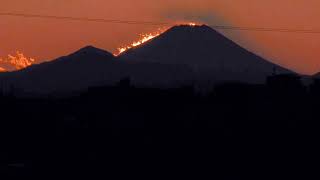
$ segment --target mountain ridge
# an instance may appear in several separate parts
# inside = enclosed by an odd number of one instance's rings
[[[113,85],[125,78],[130,78],[135,86],[152,87],[162,87],[167,88],[178,87],[182,85],[193,85],[206,84],[204,88],[211,88],[214,83],[233,81],[249,83],[264,83],[267,77],[279,73],[295,73],[287,69],[272,63],[252,53],[225,37],[220,33],[205,25],[199,26],[191,26],[183,25],[181,26],[175,26],[159,36],[141,45],[131,49],[116,57],[110,52],[90,46],[84,47],[75,52],[48,62],[35,65],[29,67],[18,71],[2,73],[0,75],[0,85],[9,87],[13,86],[17,89],[30,92],[41,93],[49,93],[61,91],[74,91],[83,90],[93,86]]]
[[[119,56],[118,58],[124,61],[145,61],[172,64],[184,64],[192,66],[197,72],[199,70],[200,78],[215,79],[214,81],[236,80],[250,82],[261,82],[265,80],[266,76],[271,75],[274,73],[296,73],[292,71],[266,60],[259,56],[243,48],[217,31],[206,25],[196,26],[180,25],[182,26],[174,26],[159,36],[140,46],[130,49]],[[259,78],[251,78],[255,76],[259,76]]]
[[[129,63],[118,61],[116,59],[111,53],[91,46],[87,46],[77,51],[66,56],[63,56],[52,61],[34,65],[18,71],[4,73],[0,75],[0,85],[5,85],[10,89],[12,85],[16,89],[22,90],[29,93],[45,94],[59,92],[66,92],[84,90],[90,87],[98,86],[113,85],[125,78],[130,78],[133,84],[139,86],[170,87],[178,86],[186,80],[191,79],[192,73],[187,67],[175,65],[163,65],[156,63],[145,62],[139,63]]]

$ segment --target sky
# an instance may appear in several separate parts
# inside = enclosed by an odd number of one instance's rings
[[[30,0],[26,1],[16,0],[1,0],[0,7],[0,13],[5,12],[65,16],[142,21],[171,22],[197,22],[206,24],[248,27],[258,27],[320,30],[320,0],[264,0],[143,0]],[[140,33],[154,32],[163,26],[134,25],[55,20],[51,19],[29,19],[17,17],[0,16],[0,57],[4,57],[18,50],[40,62],[54,59],[60,56],[68,54],[87,45],[92,45],[113,52],[119,47],[138,39]],[[312,74],[320,71],[320,34],[307,34],[271,32],[236,31],[219,31],[247,49],[271,61],[304,74]]]

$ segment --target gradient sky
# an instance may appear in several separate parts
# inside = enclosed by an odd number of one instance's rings
[[[0,7],[0,12],[8,12],[81,17],[147,21],[167,21],[171,22],[182,21],[195,21],[210,24],[236,26],[305,29],[320,30],[320,0],[268,0],[263,1],[259,0],[121,0],[30,0],[26,1],[16,0],[1,0]],[[38,62],[52,59],[69,53],[89,44],[114,52],[116,48],[137,39],[139,33],[152,32],[161,27],[157,26],[132,25],[66,21],[47,19],[26,19],[18,17],[10,17],[0,16],[0,58],[19,50],[30,56],[36,58]],[[305,34],[269,32],[235,31],[220,31],[244,47],[274,62],[302,73],[313,73],[320,72],[320,34]]]

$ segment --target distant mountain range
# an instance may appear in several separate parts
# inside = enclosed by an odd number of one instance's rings
[[[207,26],[175,26],[156,38],[140,46],[130,49],[119,56],[115,57],[109,52],[90,46],[83,48],[76,52],[67,56],[62,57],[52,61],[29,67],[19,71],[0,73],[0,87],[5,90],[12,88],[26,92],[39,93],[69,92],[82,90],[94,86],[112,85],[124,78],[130,78],[133,84],[138,86],[159,87],[175,87],[203,81],[209,81],[213,83],[225,81],[239,81],[251,83],[263,83],[267,76],[274,74],[289,73],[293,72],[270,62],[246,50],[214,30]]]
[[[88,46],[70,55],[59,58],[55,60],[37,65],[34,65],[22,70],[13,72],[3,73],[0,74],[0,85],[6,89],[14,88],[18,91],[30,92],[40,94],[68,92],[84,90],[90,87],[108,85],[112,85],[125,78],[130,78],[133,83],[138,86],[169,87],[176,87],[191,79],[192,71],[188,67],[179,65],[163,65],[156,63],[140,62],[142,63],[129,63],[117,61],[115,57],[110,53],[100,49],[90,46]]]

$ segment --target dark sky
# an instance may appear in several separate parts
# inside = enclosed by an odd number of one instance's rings
[[[66,16],[145,21],[167,21],[171,22],[192,21],[210,24],[238,26],[304,29],[311,29],[320,30],[319,15],[320,0],[270,0],[266,1],[254,0],[121,0],[30,0],[26,1],[16,0],[1,0],[0,12],[9,12]],[[0,16],[0,58],[19,50],[39,61],[48,60],[71,52],[89,44],[114,52],[116,48],[137,39],[138,34],[152,32],[161,27],[157,26],[94,23],[65,21],[42,19],[26,19],[15,17],[8,17]],[[220,31],[243,46],[272,61],[303,73],[312,73],[320,71],[320,34],[300,34],[268,32],[234,31]]]

